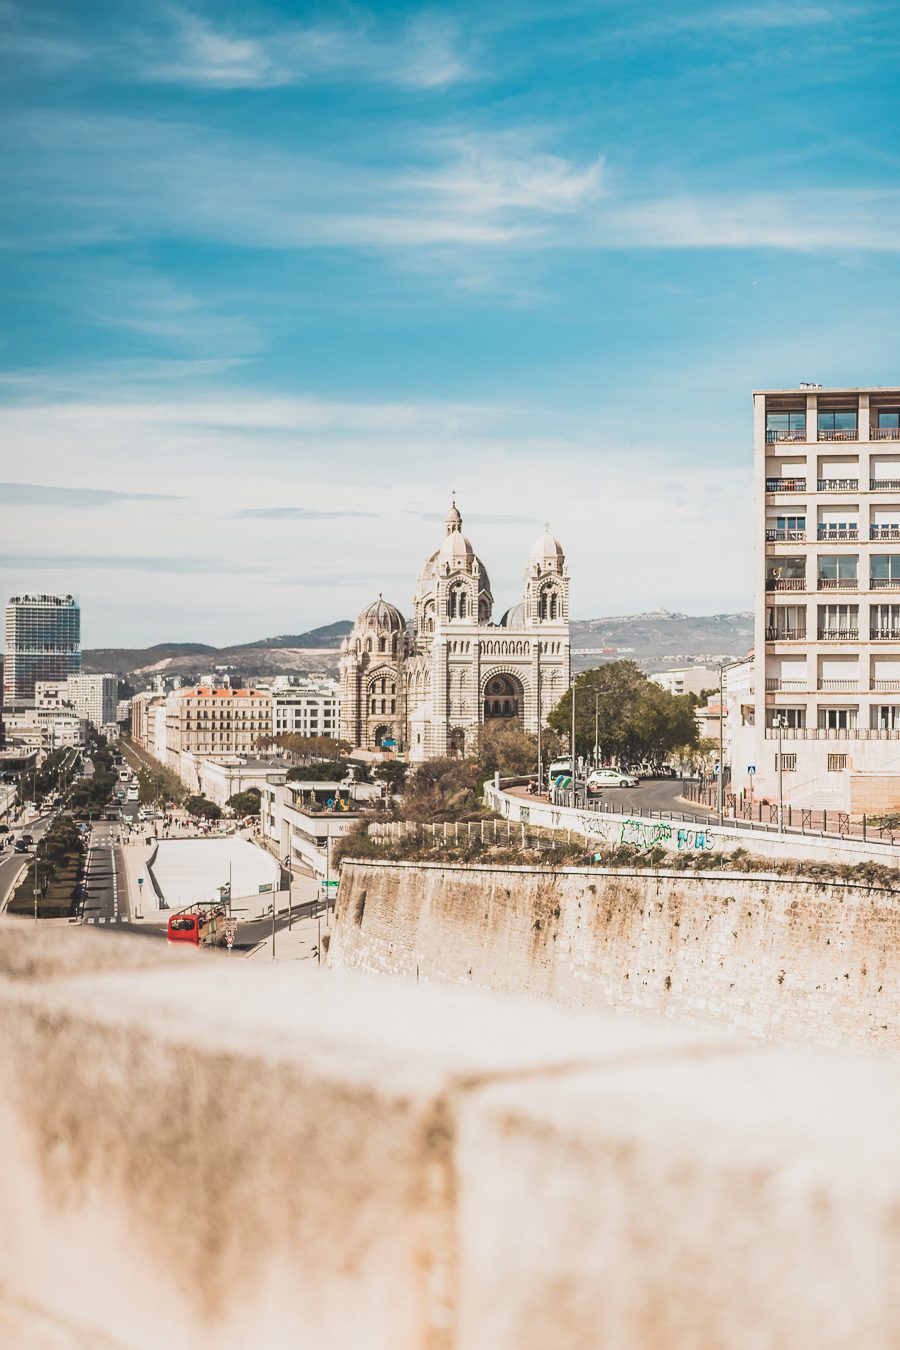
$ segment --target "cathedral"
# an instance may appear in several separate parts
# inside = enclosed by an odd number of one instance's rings
[[[341,648],[341,736],[358,749],[396,749],[413,762],[474,751],[482,725],[498,718],[535,735],[568,686],[570,665],[569,580],[563,549],[547,530],[533,543],[525,571],[523,599],[494,623],[492,594],[487,570],[463,532],[462,519],[454,501],[446,519],[444,541],[423,565],[415,591],[411,625],[399,610],[381,597],[363,610]]]

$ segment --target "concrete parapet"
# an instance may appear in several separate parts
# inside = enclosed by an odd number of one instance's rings
[[[59,966],[55,935],[36,934],[30,980],[0,976],[0,1234],[0,1332],[30,1346],[190,1347],[307,1346],[320,1350],[667,1350],[893,1346],[899,1339],[900,1088],[892,1065],[873,1057],[758,1047],[678,1024],[590,1014],[472,991],[319,973],[307,967],[257,968],[224,955],[176,954],[138,939],[69,932],[73,960]],[[96,968],[98,951],[156,952],[152,964],[123,971]]]

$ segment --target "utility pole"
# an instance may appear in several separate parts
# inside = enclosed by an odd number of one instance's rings
[[[595,730],[594,753],[594,768],[599,768],[599,692],[595,692]]]
[[[38,923],[38,862],[36,852],[35,853],[33,867],[33,885],[34,907],[34,920],[36,928]]]
[[[540,659],[541,651],[541,644],[538,640],[536,647],[537,663],[536,680],[537,702],[537,732],[538,746],[537,767],[538,791],[541,791],[543,784],[542,732],[542,707]]]
[[[777,773],[778,805],[777,824],[779,832],[783,832],[783,718],[782,714],[776,714],[774,721],[777,731]]]
[[[571,754],[571,775],[572,805],[577,805],[576,790],[576,683],[574,675],[571,682],[571,744],[570,748]]]
[[[719,668],[719,767],[717,787],[717,806],[718,822],[722,826],[724,813],[724,709],[723,686],[723,667],[720,663]]]

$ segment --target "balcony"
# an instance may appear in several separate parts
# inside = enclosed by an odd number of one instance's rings
[[[858,528],[855,526],[843,528],[839,527],[819,526],[817,532],[817,539],[821,542],[854,542],[858,540]]]
[[[850,578],[834,578],[818,577],[818,590],[854,590],[858,589],[858,581],[856,577]]]
[[[765,536],[767,543],[783,543],[806,542],[806,529],[766,529]]]
[[[870,540],[877,540],[900,541],[900,526],[894,525],[874,525],[870,527]]]
[[[823,492],[858,491],[859,485],[859,479],[843,478],[834,478],[830,479],[821,479],[817,480],[817,484],[818,490]]]
[[[789,628],[767,627],[765,641],[802,641],[806,640],[806,628]]]
[[[870,641],[879,641],[900,642],[900,626],[893,628],[870,628]]]
[[[845,680],[835,679],[818,679],[817,689],[821,691],[838,692],[843,692],[858,691],[860,686],[858,679]]]
[[[900,579],[877,577],[871,577],[869,583],[869,589],[879,589],[883,590],[900,589]]]
[[[804,591],[806,588],[806,582],[804,577],[798,578],[786,577],[766,577],[765,588],[768,591]]]
[[[785,492],[806,492],[806,479],[791,477],[773,477],[766,479],[766,492],[772,493]]]
[[[871,429],[870,436],[871,441],[896,441],[900,440],[900,428],[896,427],[888,428],[883,428],[879,427]]]
[[[765,688],[767,692],[797,692],[804,691],[807,687],[807,683],[806,679],[784,679],[781,677],[767,677],[765,679]]]
[[[871,682],[871,687],[874,691],[881,692],[893,692],[900,691],[900,678],[896,679],[873,679]]]
[[[838,428],[824,429],[820,428],[818,432],[818,441],[823,442],[856,442],[859,438],[857,428],[850,428],[836,429]]]
[[[879,479],[870,479],[870,491],[900,491],[900,479],[887,478]]]
[[[859,641],[859,628],[819,628],[817,632],[818,641],[833,641],[837,642],[848,641]]]
[[[807,439],[807,433],[805,428],[791,428],[793,429],[773,430],[766,430],[766,443],[770,445],[784,443],[805,443]]]

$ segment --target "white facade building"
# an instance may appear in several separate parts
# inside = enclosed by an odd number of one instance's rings
[[[117,722],[117,700],[118,680],[114,674],[80,674],[68,676],[67,684],[69,701],[78,715],[86,719],[98,728]]]
[[[307,681],[296,685],[275,687],[272,694],[273,710],[273,735],[294,734],[306,737],[324,736],[337,738],[340,731],[340,687],[337,681],[331,680]]]
[[[673,695],[682,695],[692,693],[698,695],[704,691],[718,688],[719,674],[717,668],[698,665],[666,671],[651,673],[648,678]]]
[[[797,805],[854,811],[888,809],[900,805],[900,388],[855,389],[803,386],[793,389],[761,391],[754,394],[756,509],[754,710],[756,741],[756,793],[773,799],[777,789],[776,754],[781,736],[784,799]],[[746,786],[745,773],[734,784]]]

